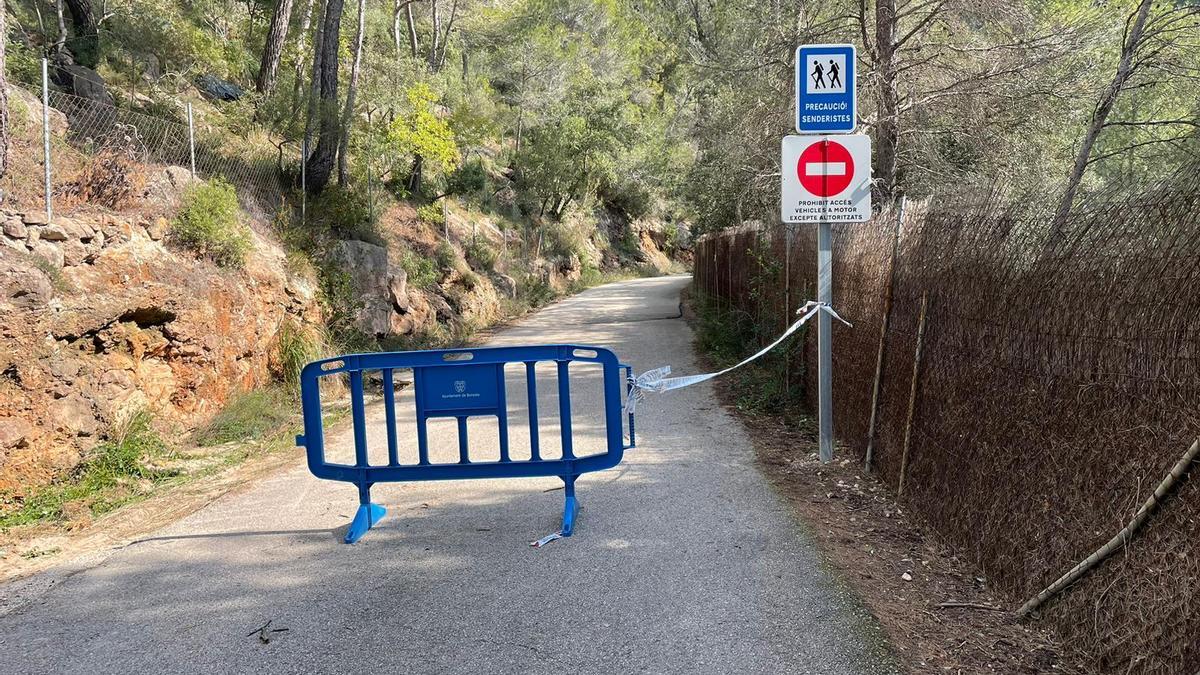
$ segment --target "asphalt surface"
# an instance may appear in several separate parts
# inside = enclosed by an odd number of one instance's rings
[[[302,466],[271,476],[107,557],[97,564],[27,582],[0,606],[0,672],[11,673],[387,673],[892,673],[872,620],[825,570],[804,531],[756,465],[747,433],[718,404],[708,383],[650,398],[638,411],[638,446],[613,470],[585,475],[576,484],[581,505],[575,535],[534,550],[527,543],[559,528],[563,494],[557,477],[377,485],[372,494],[389,514],[355,546],[340,543],[358,501],[352,485],[317,480]],[[490,344],[582,343],[608,346],[639,371],[670,363],[676,374],[700,373],[691,346],[691,331],[677,311],[686,276],[613,283],[568,299],[499,334]],[[604,451],[597,372],[580,367],[572,378],[576,453],[581,455]],[[558,453],[555,375],[550,369],[538,373],[541,447],[548,457]],[[524,374],[508,373],[513,457],[529,456]],[[496,423],[471,422],[472,458],[496,457]],[[431,429],[434,461],[457,461],[456,432],[453,425]],[[377,404],[368,411],[372,457],[386,457],[382,411]],[[351,456],[353,439],[347,429],[329,438],[331,456]],[[415,453],[410,414],[398,423],[404,453]],[[270,620],[270,643],[249,634]],[[411,392],[401,392],[398,407],[406,410]]]

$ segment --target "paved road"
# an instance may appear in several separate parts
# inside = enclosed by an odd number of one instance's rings
[[[558,528],[562,497],[558,478],[382,485],[373,492],[390,514],[356,546],[340,544],[357,502],[352,486],[315,480],[300,466],[233,494],[95,565],[49,583],[0,616],[0,671],[8,673],[177,673],[181,672],[362,673],[875,673],[892,671],[879,656],[878,629],[823,570],[813,547],[754,463],[747,434],[716,402],[707,384],[662,395],[639,410],[639,446],[615,470],[583,476],[577,486],[582,507],[575,536],[534,550],[526,543]],[[676,276],[607,285],[569,299],[496,336],[494,345],[566,341],[608,345],[638,370],[671,363],[677,373],[697,372],[688,325],[678,317],[678,297],[688,279]],[[600,428],[587,414],[598,388],[583,371],[573,418],[579,454],[602,451]],[[555,435],[553,371],[539,373],[544,449]],[[523,445],[524,382],[512,383],[514,457]],[[473,452],[494,453],[495,425],[472,424]],[[434,433],[436,457],[457,458],[453,429]],[[268,645],[245,635],[269,620],[282,629]],[[373,448],[382,444],[382,412],[371,410]],[[353,443],[345,432],[329,442],[345,454]]]

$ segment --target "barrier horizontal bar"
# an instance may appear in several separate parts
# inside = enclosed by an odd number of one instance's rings
[[[616,357],[608,350],[585,345],[543,345],[528,347],[493,347],[428,351],[393,352],[363,354],[351,354],[314,361],[306,365],[302,372],[302,379],[308,376],[319,377],[357,370],[376,370],[421,367],[450,367],[473,364],[513,363],[531,361],[575,361],[618,364]],[[447,360],[445,356],[470,354],[472,358],[465,360]],[[580,351],[593,353],[593,356],[578,355]]]
[[[358,467],[340,464],[321,464],[310,468],[317,478],[357,483],[362,480],[367,483],[498,478],[554,476],[573,475],[607,469],[620,464],[621,458],[609,452],[575,459],[526,461],[516,460],[505,462],[496,461],[446,464]]]

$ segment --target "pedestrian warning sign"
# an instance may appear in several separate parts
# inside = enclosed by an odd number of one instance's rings
[[[806,58],[803,63],[807,71],[806,79],[810,92],[831,94],[838,93],[845,93],[846,89],[843,79],[843,75],[846,71],[846,55],[841,53],[824,56],[814,55],[810,58]]]
[[[871,215],[870,183],[871,177],[870,161],[871,157],[870,140],[867,135],[840,135],[823,137],[803,136],[785,136],[782,145],[782,206],[781,217],[783,222],[863,222],[869,220]]]
[[[803,45],[797,49],[795,66],[796,80],[796,128],[799,133],[852,133],[856,127],[855,50],[854,45],[844,44]]]

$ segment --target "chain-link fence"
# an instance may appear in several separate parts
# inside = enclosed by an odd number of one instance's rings
[[[855,326],[834,325],[834,418],[838,439],[861,458],[871,444],[875,469],[895,487],[904,481],[903,500],[969,557],[1016,603],[1028,598],[1094,551],[1127,523],[1200,431],[1200,175],[1193,171],[1135,197],[1111,198],[1079,207],[1058,238],[1048,237],[1053,213],[1030,200],[1001,200],[994,195],[910,205],[902,219],[887,209],[869,223],[834,226],[834,307]],[[1200,663],[1200,481],[1182,486],[1127,548],[1044,608],[1069,641],[1096,655],[1099,669],[1125,672],[1196,672]],[[697,242],[696,285],[715,305],[757,322],[764,336],[780,331],[816,286],[816,228],[795,227],[791,236],[779,225],[711,234]],[[816,406],[815,339],[813,332],[789,363],[790,388]]]
[[[45,209],[48,198],[51,212],[66,215],[89,204],[111,207],[127,206],[125,201],[153,195],[155,181],[172,179],[164,170],[172,166],[203,179],[222,178],[235,187],[243,207],[259,220],[266,220],[279,209],[287,186],[282,177],[298,171],[299,149],[279,147],[263,138],[240,138],[192,116],[190,108],[185,112],[186,122],[154,116],[50,88],[18,84],[23,107],[36,109],[25,110],[23,130],[19,124],[13,141],[19,153],[36,162],[38,175],[33,175],[31,162],[7,180],[5,201],[28,210]],[[40,174],[49,163],[49,196]],[[145,195],[134,194],[147,189]]]

